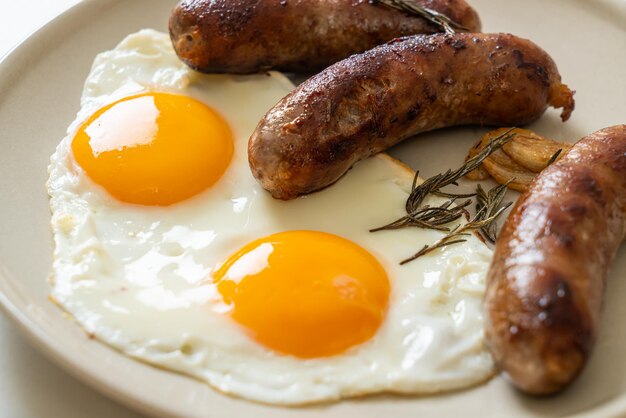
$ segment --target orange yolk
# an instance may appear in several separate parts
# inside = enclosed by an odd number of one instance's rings
[[[106,189],[111,195],[124,202],[146,205],[170,205],[191,197],[204,190],[220,179],[230,162],[233,151],[232,135],[226,122],[214,111],[203,103],[189,97],[165,93],[151,92],[128,97],[108,105],[96,112],[81,126],[73,140],[72,147],[74,158],[91,179]]]
[[[380,326],[387,310],[390,288],[386,272],[377,260],[363,248],[343,238],[326,233],[311,231],[288,231],[268,236],[250,243],[229,258],[215,274],[218,290],[226,303],[230,305],[232,318],[246,329],[257,342],[275,351],[303,358],[323,357],[338,354],[371,338]]]

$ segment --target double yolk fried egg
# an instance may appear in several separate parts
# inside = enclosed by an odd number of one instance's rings
[[[492,374],[493,364],[483,342],[482,300],[491,252],[475,237],[402,266],[398,262],[443,235],[436,231],[413,229],[372,233],[367,231],[401,216],[411,185],[413,172],[384,154],[362,161],[341,180],[326,190],[288,202],[275,200],[256,183],[247,164],[247,140],[264,113],[295,86],[280,73],[244,76],[195,74],[177,59],[166,34],[144,29],[127,37],[113,50],[98,54],[84,87],[80,111],[52,157],[48,184],[55,244],[51,297],[91,335],[133,358],[201,379],[220,391],[258,401],[277,404],[300,404],[379,392],[428,393],[460,388],[485,380]]]

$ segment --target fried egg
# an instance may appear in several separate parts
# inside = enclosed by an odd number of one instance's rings
[[[48,183],[55,245],[51,296],[86,332],[130,357],[205,381],[218,391],[265,403],[294,405],[383,392],[422,394],[461,388],[484,381],[493,374],[493,363],[484,343],[482,301],[491,251],[473,235],[466,243],[440,249],[403,266],[398,262],[443,235],[437,231],[418,229],[372,232],[368,231],[402,216],[414,173],[385,154],[358,163],[343,179],[322,191],[287,202],[274,199],[255,182],[247,163],[247,140],[266,111],[295,86],[283,75],[275,72],[246,76],[197,74],[184,66],[177,58],[166,34],[144,29],[125,38],[117,47],[97,56],[85,84],[79,112],[51,158]],[[426,203],[439,203],[433,196]]]

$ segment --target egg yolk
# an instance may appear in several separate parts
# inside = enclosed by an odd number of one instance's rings
[[[136,204],[166,206],[189,198],[206,189],[220,179],[230,162],[233,151],[232,135],[226,122],[211,108],[193,98],[169,93],[151,92],[124,98],[100,109],[81,126],[73,140],[72,147],[74,158],[92,180],[103,187],[112,195],[121,201]]]
[[[275,351],[301,358],[311,358],[329,356],[341,353],[351,347],[366,341],[374,335],[381,324],[387,310],[390,288],[386,272],[374,256],[361,247],[341,237],[316,231],[287,231],[268,236],[250,243],[229,258],[217,271],[214,276],[218,289],[225,303],[230,305],[232,318],[246,329],[257,342]]]

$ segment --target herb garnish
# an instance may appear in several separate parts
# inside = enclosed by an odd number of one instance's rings
[[[549,160],[546,165],[546,167],[551,165],[551,164],[555,162],[562,152],[564,150],[562,149],[563,148],[559,149],[553,154]]]
[[[430,246],[426,245],[419,252],[404,260],[399,264],[405,264],[436,249],[466,241],[466,237],[470,235],[471,231],[480,230],[488,240],[495,242],[496,226],[494,222],[498,217],[511,203],[502,206],[501,203],[506,191],[506,185],[499,185],[487,192],[478,185],[476,193],[468,194],[458,194],[441,191],[443,187],[450,185],[458,185],[457,181],[471,171],[479,167],[486,158],[509,141],[515,136],[513,127],[493,139],[475,156],[467,160],[460,168],[435,175],[418,185],[419,171],[415,174],[410,195],[407,199],[405,207],[407,214],[399,219],[384,226],[369,231],[393,230],[408,227],[418,227],[448,232],[448,234]],[[471,204],[471,200],[466,200],[457,205],[453,206],[457,199],[477,196],[477,212],[473,219],[462,225],[458,225],[452,229],[444,226],[458,219],[465,215],[470,216],[465,208]],[[438,207],[421,206],[422,202],[430,194],[450,198]]]
[[[491,189],[487,193],[480,185],[477,185],[476,202],[476,212],[483,214],[484,220],[497,215],[503,210],[509,207],[513,202],[509,202],[502,206],[502,201],[506,193],[507,187],[513,180],[513,178],[508,181]],[[484,238],[492,243],[496,242],[497,226],[496,222],[492,222],[479,229]]]
[[[432,245],[426,245],[419,251],[412,256],[400,262],[401,266],[417,258],[430,252],[453,244],[465,242],[467,236],[470,236],[472,231],[473,231],[487,227],[492,224],[497,218],[509,205],[501,207],[494,215],[485,218],[486,206],[474,216],[474,218],[465,224],[458,225],[454,228],[446,235],[438,240]]]
[[[468,213],[465,208],[471,204],[471,200],[467,200],[456,206],[450,207],[456,201],[456,197],[449,200],[437,207],[433,207],[426,205],[416,210],[408,215],[382,227],[371,229],[370,232],[375,232],[383,230],[390,230],[413,226],[449,232],[450,228],[442,226],[456,220]]]
[[[417,15],[427,20],[442,29],[445,33],[452,34],[458,31],[469,31],[469,29],[454,21],[445,15],[431,9],[419,5],[415,2],[410,0],[370,0],[370,3],[375,4],[379,3],[392,8],[403,11],[407,13]]]

